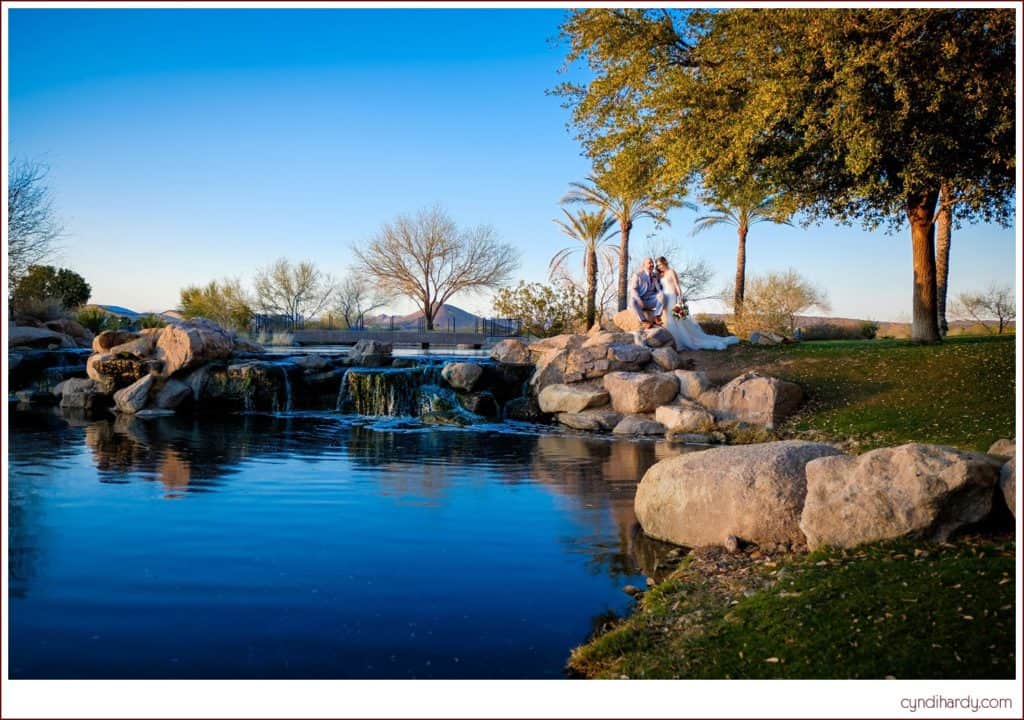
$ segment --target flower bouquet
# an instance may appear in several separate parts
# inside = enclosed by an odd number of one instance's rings
[[[680,319],[685,318],[689,316],[689,309],[687,304],[685,300],[680,303],[676,304],[673,308],[672,313],[675,318]]]

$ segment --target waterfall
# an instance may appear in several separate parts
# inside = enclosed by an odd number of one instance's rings
[[[351,368],[345,370],[344,374],[342,376],[337,396],[335,411],[343,413],[345,404],[349,397],[348,386],[348,379]]]
[[[288,372],[288,365],[286,364],[279,365],[282,375],[283,387],[285,398],[285,402],[284,413],[291,412],[293,405],[292,394],[292,390]]]

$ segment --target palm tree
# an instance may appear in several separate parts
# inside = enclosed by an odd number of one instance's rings
[[[771,222],[779,224],[792,225],[787,221],[779,218],[775,196],[767,196],[760,199],[744,199],[732,201],[716,194],[710,193],[702,198],[704,203],[710,208],[711,212],[698,218],[691,234],[695,235],[717,225],[734,225],[737,229],[738,240],[737,261],[734,289],[733,307],[735,316],[741,316],[744,296],[746,255],[746,243],[750,225],[762,222]]]
[[[636,220],[644,218],[665,222],[664,214],[667,203],[659,202],[643,194],[626,191],[615,191],[608,180],[589,175],[585,182],[571,182],[571,191],[562,199],[562,203],[585,203],[600,208],[618,221],[620,238],[619,249],[618,310],[626,310],[629,270],[629,247],[630,233]]]
[[[581,244],[584,256],[584,273],[587,286],[586,292],[587,304],[587,327],[593,326],[596,318],[596,305],[598,262],[598,251],[603,246],[610,249],[608,242],[618,231],[611,231],[616,219],[609,216],[604,209],[594,212],[580,210],[574,215],[563,209],[567,221],[554,220],[565,235]],[[551,260],[550,271],[552,275],[563,265],[567,258],[579,250],[580,246],[573,245],[559,250]]]

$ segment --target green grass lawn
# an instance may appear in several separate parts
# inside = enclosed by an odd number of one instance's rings
[[[688,678],[1008,678],[1014,677],[1015,544],[1011,536],[962,538],[944,546],[900,541],[839,550],[765,558],[760,551],[730,555],[720,548],[696,549],[669,578],[646,593],[634,614],[573,652],[568,670],[583,677]],[[938,345],[919,345],[903,340],[809,342],[777,346],[742,346],[725,353],[698,353],[692,359],[717,384],[752,369],[801,384],[808,397],[802,409],[778,428],[775,436],[838,441],[851,452],[915,441],[985,451],[996,439],[1015,435],[1015,337],[953,337]]]
[[[575,674],[587,677],[620,678],[1004,678],[1014,678],[1015,624],[1015,547],[1012,540],[971,537],[940,545],[921,546],[906,541],[881,543],[845,551],[826,551],[768,559],[729,555],[718,549],[697,550],[671,578],[647,592],[636,612],[613,629],[573,652],[568,668]]]
[[[918,345],[905,340],[826,341],[768,347],[746,346],[717,358],[703,352],[696,360],[698,369],[707,369],[712,379],[721,382],[749,368],[799,383],[808,395],[804,407],[778,429],[781,436],[816,436],[850,443],[853,449],[862,450],[914,441],[941,444],[972,450],[986,450],[995,439],[1014,437],[1015,336],[952,337],[938,345]]]

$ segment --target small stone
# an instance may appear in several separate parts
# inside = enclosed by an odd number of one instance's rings
[[[723,543],[726,550],[731,553],[736,553],[739,549],[739,542],[737,537],[733,535],[728,535]]]
[[[624,593],[633,597],[636,597],[643,594],[643,590],[635,586],[630,584],[623,587],[622,589]]]

